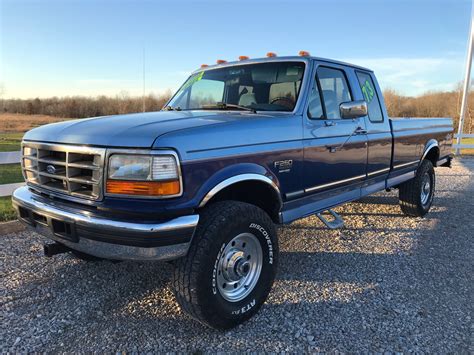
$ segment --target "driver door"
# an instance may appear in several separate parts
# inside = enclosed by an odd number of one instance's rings
[[[304,125],[304,181],[306,193],[317,193],[360,183],[366,179],[367,154],[367,137],[364,117],[353,119],[342,119],[339,110],[339,104],[354,100],[344,66],[317,66],[315,74],[306,117]],[[354,193],[360,194],[360,189],[351,188]]]

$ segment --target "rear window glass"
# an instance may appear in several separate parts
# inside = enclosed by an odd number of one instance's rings
[[[361,72],[357,72],[357,75],[364,99],[367,103],[368,107],[368,114],[370,122],[383,122],[383,115],[381,109],[377,92],[373,81],[370,75],[366,73]]]

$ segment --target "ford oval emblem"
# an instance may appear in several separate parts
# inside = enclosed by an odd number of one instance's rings
[[[51,174],[55,174],[56,173],[56,169],[55,166],[51,165],[47,165],[46,169],[47,173]]]

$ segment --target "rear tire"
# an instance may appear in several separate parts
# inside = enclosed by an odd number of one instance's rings
[[[200,215],[200,221],[187,256],[176,261],[173,279],[174,292],[181,309],[203,324],[218,329],[228,329],[236,326],[252,317],[266,300],[274,282],[278,260],[278,244],[275,226],[269,216],[262,210],[254,205],[235,201],[224,201],[215,203],[204,209]]]
[[[408,216],[421,217],[425,215],[429,210],[432,204],[435,190],[435,173],[431,161],[427,160],[423,160],[416,173],[415,178],[412,179],[404,183],[399,186],[399,202],[402,212]]]

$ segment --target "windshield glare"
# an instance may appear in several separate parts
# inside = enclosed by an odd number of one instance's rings
[[[265,63],[238,65],[199,72],[191,76],[174,96],[168,105],[173,108],[184,110],[211,109],[239,109],[239,107],[229,107],[235,105],[255,110],[266,111],[293,111],[297,101],[304,73],[305,66],[304,62],[270,62]]]

